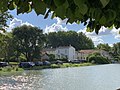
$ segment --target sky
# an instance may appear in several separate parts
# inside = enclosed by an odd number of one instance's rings
[[[95,46],[101,43],[107,43],[111,46],[115,43],[120,41],[120,33],[119,35],[120,28],[118,29],[114,28],[110,30],[110,29],[103,27],[101,27],[101,28],[98,35],[96,34],[94,33],[96,32],[86,32],[86,27],[82,24],[75,24],[77,23],[69,24],[71,23],[66,24],[67,19],[63,20],[61,20],[61,19],[57,17],[53,19],[51,19],[51,15],[48,15],[50,16],[46,19],[45,20],[43,15],[41,15],[37,16],[34,11],[33,11],[28,14],[19,14],[18,16],[15,10],[14,11],[10,11],[10,12],[13,16],[14,17],[13,20],[8,22],[9,28],[7,30],[8,32],[12,30],[14,28],[18,26],[25,25],[37,26],[38,27],[44,30],[42,31],[45,33],[53,32],[62,31],[66,31],[73,30],[77,32],[83,32],[87,37],[91,38],[95,45]]]

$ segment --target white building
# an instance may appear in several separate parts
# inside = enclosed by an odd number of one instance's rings
[[[72,46],[63,46],[65,47],[60,47],[56,48],[56,53],[55,58],[58,59],[63,59],[64,58],[70,60],[74,60],[75,58],[75,48]]]
[[[43,49],[42,53],[43,52],[48,54],[52,54],[55,55],[55,59],[63,59],[74,60],[75,58],[75,48],[74,47],[70,45],[71,46],[62,46],[55,49],[54,47],[54,49],[52,48]]]
[[[101,56],[105,57],[109,59],[111,59],[111,58],[110,54],[106,51],[102,50],[81,50],[77,52],[76,57],[78,60],[86,60],[88,56],[89,55],[94,53],[97,52],[101,54]]]
[[[105,57],[109,59],[113,59],[113,58],[109,53],[109,52],[102,50],[99,51],[102,56]]]
[[[80,60],[86,60],[89,54],[91,54],[97,52],[96,50],[82,50],[78,51],[77,55],[77,59]]]

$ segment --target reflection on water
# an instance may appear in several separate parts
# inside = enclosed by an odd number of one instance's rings
[[[41,89],[40,88],[41,88],[42,84],[38,83],[39,82],[37,81],[42,82],[43,78],[44,79],[41,74],[41,72],[37,71],[25,71],[25,72],[20,74],[19,72],[20,75],[16,75],[8,76],[9,75],[5,76],[1,76],[0,79],[0,90],[23,90],[21,89],[26,90],[34,90],[35,88],[39,88],[40,90],[43,90]]]
[[[111,64],[109,65],[92,66],[84,67],[69,68],[57,69],[52,69],[29,71],[24,71],[23,73],[19,73],[11,75],[4,76],[0,76],[0,90],[115,90],[120,87],[120,64],[115,64],[113,65]]]

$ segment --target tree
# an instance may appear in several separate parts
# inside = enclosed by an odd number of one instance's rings
[[[7,26],[8,28],[7,23],[8,20],[13,18],[11,14],[8,12],[1,12],[0,10],[0,30],[4,31],[5,33],[5,29]]]
[[[42,30],[37,27],[27,26],[25,25],[20,27],[14,28],[12,33],[13,35],[14,43],[16,46],[16,50],[17,52],[22,54],[26,57],[27,61],[31,61],[35,58],[38,58],[36,59],[40,58],[40,51],[43,46],[45,39],[45,37],[42,31]]]
[[[107,44],[98,44],[97,47],[97,49],[108,51],[111,51],[111,47]]]
[[[47,38],[46,47],[51,47],[55,48],[61,46],[67,46],[71,45],[77,49],[75,50],[88,49],[93,49],[94,47],[94,45],[91,39],[87,37],[86,36],[86,35],[81,32],[82,33],[78,33],[74,31],[70,31],[64,32],[65,31],[60,31],[58,32],[54,32],[50,33],[47,35],[46,36]]]
[[[55,17],[61,17],[59,18],[63,19],[67,18],[69,20],[66,22],[74,23],[72,22],[80,23],[80,22],[85,24],[83,25],[87,25],[87,31],[91,31],[95,30],[95,31],[98,35],[99,30],[101,26],[110,27],[114,25],[117,29],[118,28],[120,27],[120,14],[119,9],[120,5],[119,0],[1,0],[0,6],[0,10],[3,12],[8,11],[6,10],[11,10],[15,9],[17,10],[17,14],[24,13],[28,13],[34,10],[38,16],[40,14],[44,15],[44,18],[47,18],[50,12],[52,11],[52,18]]]
[[[10,33],[3,33],[5,34],[0,34],[0,49],[1,55],[0,53],[0,58],[2,58],[6,61],[9,61],[10,59],[14,54],[13,42],[11,41],[13,41],[12,34]]]
[[[113,44],[112,51],[112,52],[114,55],[115,56],[120,56],[120,42]]]

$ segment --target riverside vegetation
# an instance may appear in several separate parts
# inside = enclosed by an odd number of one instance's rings
[[[56,64],[46,65],[40,66],[36,66],[28,68],[19,68],[17,63],[15,62],[11,62],[17,64],[13,66],[0,67],[0,74],[7,74],[12,73],[21,72],[25,70],[39,70],[44,69],[48,69],[52,68],[50,69],[58,68],[62,68],[75,67],[88,66],[95,65],[91,63],[82,63],[74,64],[70,63]]]

